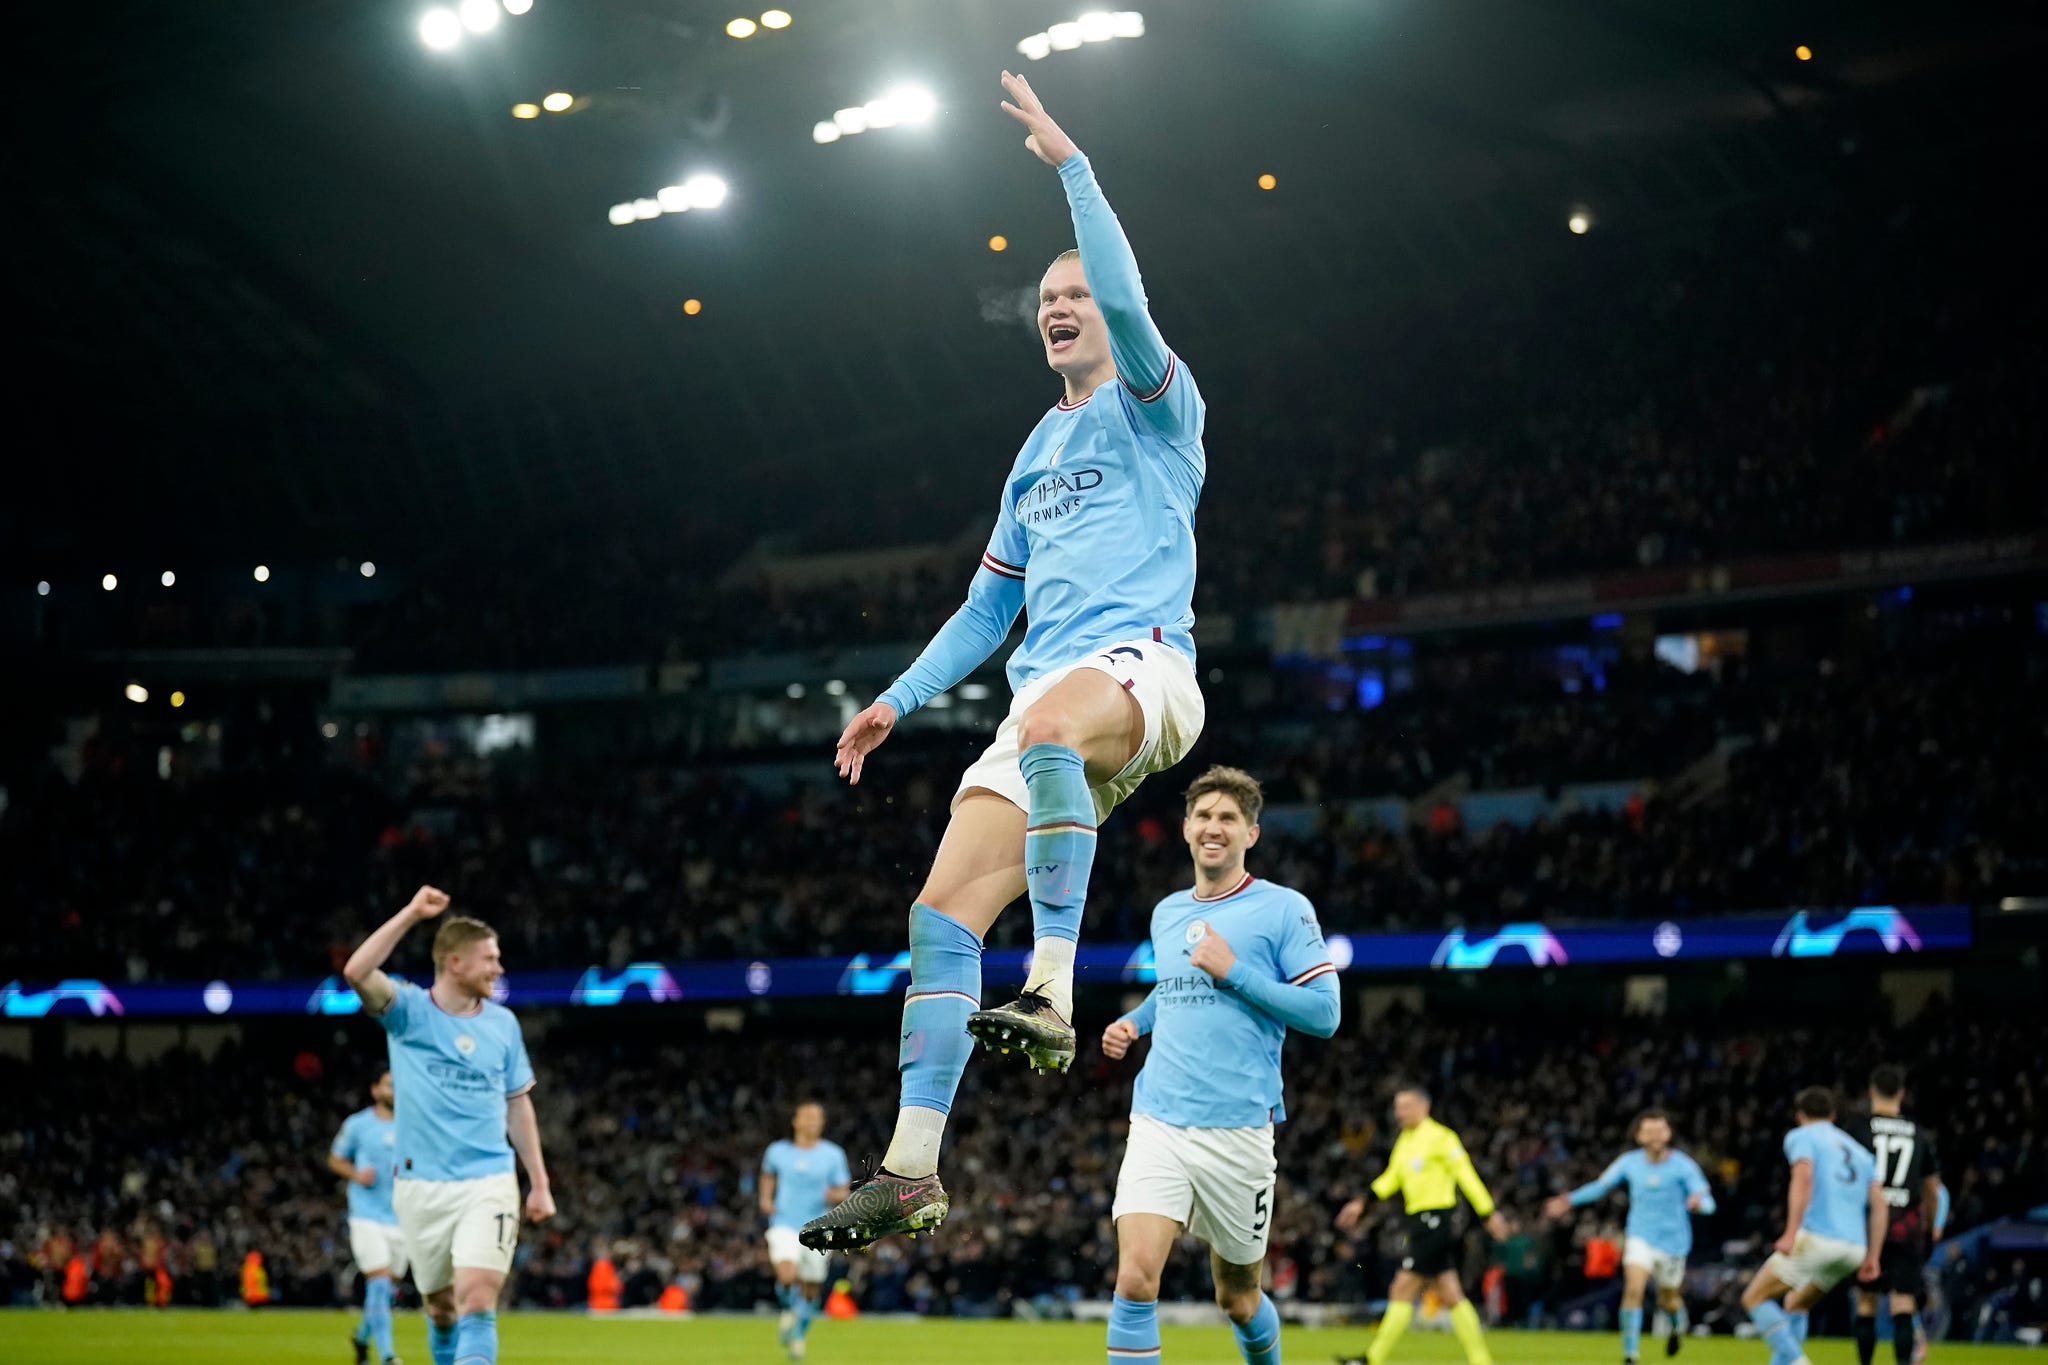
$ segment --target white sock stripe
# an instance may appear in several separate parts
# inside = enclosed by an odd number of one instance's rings
[[[905,997],[905,1006],[923,1002],[949,998],[963,1000],[979,1008],[981,1002],[978,997],[961,991],[949,990],[932,991],[907,993]]]

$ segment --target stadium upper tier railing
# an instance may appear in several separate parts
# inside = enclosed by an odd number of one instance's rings
[[[1975,941],[1972,907],[1964,905],[1861,906],[1847,910],[1788,909],[1769,914],[1622,924],[1578,925],[1507,923],[1494,930],[1327,935],[1330,960],[1342,972],[1450,971],[1771,958],[1798,960],[1858,955],[1918,955],[1969,949]],[[909,980],[909,953],[900,952],[812,958],[630,964],[621,970],[557,968],[512,972],[498,981],[497,1000],[522,1007],[608,1007],[630,1002],[660,1003],[893,994]],[[352,1015],[362,1008],[356,993],[337,976],[320,980],[134,984],[75,978],[44,985],[15,981],[0,989],[0,1018],[253,1015],[264,1014]],[[1152,942],[1083,946],[1075,963],[1080,984],[1146,987],[1159,981],[1163,958]],[[984,958],[985,972],[997,980],[1024,978],[1030,954],[1022,949],[990,951]],[[1180,967],[1188,945],[1174,944],[1163,959],[1169,977]]]

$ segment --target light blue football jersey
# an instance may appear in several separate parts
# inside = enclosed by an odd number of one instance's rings
[[[396,1162],[396,1125],[394,1120],[380,1117],[373,1107],[367,1107],[346,1118],[334,1138],[331,1151],[356,1167],[375,1169],[378,1178],[374,1185],[367,1186],[351,1181],[347,1187],[348,1216],[384,1224],[397,1223],[392,1201],[393,1172]]]
[[[394,982],[394,1000],[378,1019],[388,1033],[388,1053],[397,1099],[397,1178],[436,1181],[471,1180],[514,1170],[515,1161],[506,1130],[507,1100],[531,1090],[535,1081],[518,1022],[511,1011],[491,1001],[481,1001],[476,1012],[460,1016],[443,1010],[426,989],[410,982]]]
[[[1226,940],[1238,960],[1228,982],[1251,978],[1303,987],[1326,997],[1327,1024],[1335,1030],[1336,973],[1312,904],[1297,891],[1246,875],[1233,892],[1204,901],[1188,889],[1165,897],[1152,912],[1152,938],[1159,982],[1132,1019],[1152,1037],[1151,1048],[1135,1084],[1132,1111],[1178,1127],[1252,1127],[1285,1120],[1281,1057],[1288,1024],[1231,984],[1221,985],[1189,961],[1194,945],[1211,931]]]
[[[761,1171],[777,1178],[770,1227],[797,1228],[824,1213],[829,1206],[828,1189],[851,1183],[850,1171],[845,1153],[837,1144],[823,1139],[807,1149],[790,1140],[779,1140],[766,1148]]]
[[[1023,642],[1008,660],[1007,675],[1013,691],[1104,646],[1135,640],[1155,640],[1194,660],[1192,599],[1196,572],[1194,518],[1206,471],[1202,437],[1206,409],[1187,367],[1169,350],[1151,319],[1135,257],[1083,154],[1061,164],[1088,288],[1102,314],[1118,376],[1072,405],[1063,399],[1040,420],[1012,465],[1001,492],[995,526],[965,603],[882,697],[902,716],[956,683],[1000,647],[1021,609],[1029,622]]]
[[[1812,1197],[1801,1224],[1803,1230],[1861,1247],[1867,1245],[1869,1188],[1876,1178],[1875,1156],[1830,1122],[1802,1125],[1788,1132],[1784,1142],[1784,1154],[1791,1165],[1803,1160],[1812,1162]]]
[[[1676,1149],[1668,1150],[1663,1160],[1653,1162],[1645,1150],[1638,1148],[1616,1158],[1597,1179],[1570,1192],[1569,1199],[1574,1208],[1597,1201],[1625,1182],[1630,1196],[1624,1235],[1641,1238],[1662,1253],[1682,1257],[1689,1253],[1692,1243],[1691,1213],[1686,1201],[1696,1194],[1702,1198],[1700,1214],[1713,1214],[1716,1206],[1703,1171],[1689,1155]]]

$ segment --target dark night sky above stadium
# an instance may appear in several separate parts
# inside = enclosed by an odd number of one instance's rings
[[[428,52],[415,31],[427,0],[46,5],[23,17],[27,81],[16,102],[25,184],[13,217],[33,353],[28,386],[73,419],[65,440],[91,454],[95,494],[187,447],[220,466],[291,446],[278,425],[393,414],[423,399],[479,403],[667,372],[741,395],[762,372],[840,366],[855,386],[879,369],[921,380],[938,348],[957,355],[947,384],[981,381],[991,298],[1026,285],[1070,238],[1057,186],[996,109],[1000,68],[1021,68],[1088,152],[1138,244],[1163,320],[1195,317],[1226,331],[1290,290],[1313,292],[1321,265],[1387,249],[1371,229],[1405,231],[1430,251],[1442,204],[1507,191],[1515,207],[1490,211],[1501,239],[1556,238],[1603,160],[1690,130],[1824,116],[1830,104],[1901,82],[1972,79],[2041,46],[2039,26],[1936,6],[1776,0],[1677,7],[1648,0],[1169,0],[1144,9],[1147,35],[1024,60],[1017,40],[1080,13],[1078,4],[899,0],[790,6],[792,26],[736,42],[722,31],[740,7],[638,0],[548,0],[447,52]],[[906,81],[928,86],[940,103],[932,123],[815,144],[812,125]],[[720,208],[613,227],[607,209],[701,171],[723,176],[731,195]],[[37,475],[0,532],[43,536],[85,490],[71,461]],[[511,106],[561,89],[578,97],[572,112],[515,120]]]

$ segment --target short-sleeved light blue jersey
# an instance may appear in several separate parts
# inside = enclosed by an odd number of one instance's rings
[[[1704,1173],[1695,1161],[1683,1151],[1668,1149],[1662,1161],[1652,1161],[1646,1150],[1638,1148],[1616,1158],[1597,1179],[1569,1192],[1569,1201],[1575,1208],[1597,1201],[1625,1182],[1630,1196],[1624,1235],[1644,1240],[1663,1254],[1684,1257],[1692,1246],[1692,1226],[1687,1200],[1697,1194],[1701,1199],[1700,1214],[1712,1214],[1716,1207]]]
[[[829,1206],[828,1189],[849,1184],[851,1177],[846,1155],[836,1143],[823,1140],[805,1148],[788,1139],[772,1142],[763,1156],[762,1173],[777,1178],[770,1227],[797,1228],[824,1213]]]
[[[1812,1195],[1800,1227],[1817,1235],[1860,1246],[1867,1246],[1869,1189],[1876,1177],[1875,1159],[1872,1153],[1830,1122],[1803,1125],[1790,1131],[1784,1141],[1784,1152],[1789,1164],[1805,1160],[1812,1162]]]
[[[481,1001],[475,1012],[458,1016],[443,1009],[426,989],[410,982],[394,982],[394,999],[378,1020],[388,1033],[388,1054],[397,1100],[397,1178],[436,1181],[471,1180],[514,1170],[515,1160],[506,1129],[507,1101],[532,1089],[535,1080],[516,1017],[494,1001]]]
[[[1187,889],[1164,898],[1152,913],[1152,940],[1159,981],[1150,995],[1128,1018],[1153,1040],[1135,1085],[1132,1111],[1178,1127],[1254,1127],[1285,1120],[1280,1054],[1289,1026],[1326,1038],[1336,1031],[1340,1008],[1336,973],[1312,904],[1299,892],[1246,875],[1233,891],[1204,901]],[[1194,946],[1211,932],[1228,942],[1237,960],[1222,984],[1189,962]]]
[[[332,1143],[331,1152],[357,1167],[375,1169],[377,1182],[369,1187],[350,1180],[347,1187],[348,1217],[385,1224],[397,1223],[392,1201],[393,1170],[396,1162],[396,1125],[394,1120],[380,1117],[373,1107],[367,1107],[345,1118]]]
[[[1063,400],[1040,420],[1010,469],[1000,497],[995,527],[962,607],[944,624],[916,662],[881,695],[901,716],[958,682],[1002,645],[1021,608],[1027,614],[1027,632],[1006,670],[1013,691],[1102,647],[1132,640],[1155,640],[1194,660],[1192,599],[1196,566],[1194,518],[1206,471],[1201,438],[1206,408],[1187,368],[1167,347],[1151,319],[1134,255],[1084,156],[1077,152],[1058,168],[1071,208],[1086,284],[1103,317],[1117,376],[1072,405]]]

